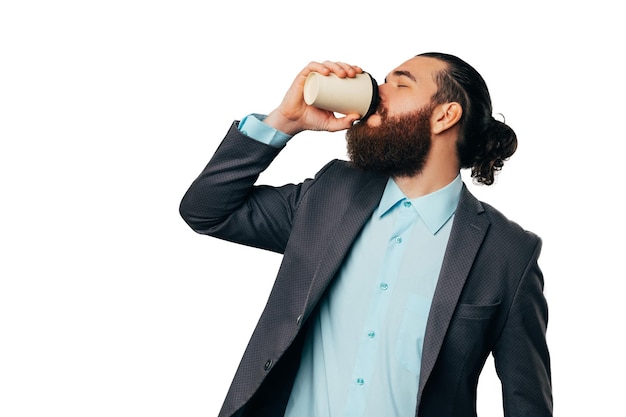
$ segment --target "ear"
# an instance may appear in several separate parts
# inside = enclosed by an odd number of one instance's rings
[[[439,134],[449,129],[457,124],[462,115],[462,108],[460,104],[456,102],[449,102],[447,103],[437,105],[433,111],[431,121],[431,127],[433,134]]]

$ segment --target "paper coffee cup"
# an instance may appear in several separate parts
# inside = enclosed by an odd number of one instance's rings
[[[304,92],[304,99],[307,104],[326,110],[343,114],[357,113],[364,119],[376,111],[379,99],[378,94],[378,84],[370,74],[366,73],[357,74],[355,78],[340,78],[332,73],[326,76],[316,72],[311,72],[305,81]]]

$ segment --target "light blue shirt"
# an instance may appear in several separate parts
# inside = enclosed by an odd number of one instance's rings
[[[263,122],[266,116],[267,115],[255,114],[251,114],[244,117],[240,122],[238,127],[241,132],[250,137],[271,146],[278,148],[285,146],[291,136],[272,128]]]
[[[415,411],[423,341],[429,311],[461,191],[462,182],[460,174],[448,186],[416,199],[408,199],[393,180],[389,179],[379,204],[352,247],[325,298],[320,302],[319,313],[311,318],[312,322],[303,348],[301,365],[296,377],[285,415],[289,417],[386,417],[414,415]]]

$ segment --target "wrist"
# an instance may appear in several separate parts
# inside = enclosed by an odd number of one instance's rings
[[[287,135],[292,136],[304,130],[299,123],[288,118],[283,115],[278,111],[274,109],[263,121],[264,123],[273,128]]]

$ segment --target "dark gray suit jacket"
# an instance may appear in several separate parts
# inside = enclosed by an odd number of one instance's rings
[[[312,315],[356,237],[379,202],[387,180],[381,175],[361,172],[344,161],[335,160],[326,165],[313,179],[280,187],[254,186],[259,175],[280,151],[241,135],[235,121],[209,163],[185,194],[180,207],[181,216],[196,232],[284,254],[282,263],[266,306],[244,354],[220,413],[219,417],[282,416],[298,365],[308,318]],[[502,383],[505,416],[547,417],[552,415],[550,360],[546,343],[547,307],[543,292],[543,277],[537,262],[542,240],[507,219],[492,207],[477,200],[463,187],[427,323],[417,398],[416,417],[476,416],[476,391],[479,375],[489,354],[493,354],[497,373]]]

